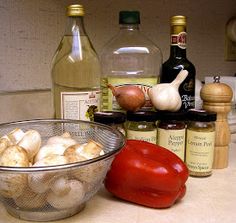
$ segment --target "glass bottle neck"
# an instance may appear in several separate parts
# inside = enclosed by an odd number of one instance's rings
[[[120,24],[120,30],[123,31],[139,31],[139,24]]]
[[[68,17],[67,22],[66,30],[65,31],[65,35],[72,36],[79,34],[80,35],[87,35],[85,30],[83,21],[83,17]]]
[[[171,44],[170,51],[170,57],[173,57],[178,59],[185,58],[186,58],[186,26],[184,25],[174,25],[172,26],[171,27],[171,31],[170,46]]]

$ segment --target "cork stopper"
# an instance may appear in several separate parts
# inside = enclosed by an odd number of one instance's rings
[[[231,102],[233,96],[233,92],[230,86],[224,83],[220,83],[220,76],[214,76],[214,83],[210,83],[206,84],[201,88],[200,92],[200,96],[203,101],[208,102],[228,103]]]

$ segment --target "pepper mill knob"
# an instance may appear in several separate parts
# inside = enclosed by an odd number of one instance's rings
[[[220,83],[220,76],[214,76],[214,83],[205,84],[200,91],[200,96],[203,101],[203,109],[213,112],[217,112],[217,119],[215,123],[215,145],[214,152],[213,169],[219,169],[226,168],[228,165],[228,151],[230,140],[230,131],[227,118],[228,113],[231,111],[232,103],[233,92],[230,86],[224,83]]]

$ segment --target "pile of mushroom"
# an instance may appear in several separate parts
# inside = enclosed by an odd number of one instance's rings
[[[91,189],[91,186],[96,185],[97,181],[106,173],[106,166],[103,166],[104,163],[95,162],[88,167],[81,167],[70,171],[72,172],[65,171],[51,172],[45,171],[25,173],[10,173],[0,172],[0,196],[14,199],[16,206],[23,208],[42,208],[48,204],[57,209],[64,209],[73,207],[82,203],[87,191]],[[80,144],[67,132],[60,136],[54,136],[48,139],[45,145],[42,145],[42,141],[41,136],[37,130],[29,130],[25,132],[20,129],[15,129],[0,138],[0,166],[23,167],[32,167],[60,165],[91,159],[104,154],[101,144],[92,140],[84,144]]]

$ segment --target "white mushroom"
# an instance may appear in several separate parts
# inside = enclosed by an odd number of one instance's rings
[[[54,182],[56,178],[55,179],[56,174],[55,171],[53,172],[42,172],[38,173],[34,172],[34,173],[28,175],[28,183],[30,188],[36,193],[43,193],[50,189],[50,185]],[[33,167],[38,166],[36,167],[43,166],[47,166],[60,165],[67,164],[68,162],[66,157],[65,156],[55,155],[51,155],[46,157],[45,158],[40,160],[33,164]]]
[[[84,188],[82,183],[76,180],[69,180],[68,184],[70,187],[70,188],[69,192],[63,195],[60,195],[60,196],[52,192],[52,191],[48,194],[47,201],[50,205],[57,209],[63,209],[74,208],[72,207],[78,206],[83,203],[83,201],[85,194]]]
[[[38,162],[39,160],[43,159],[48,156],[53,155],[63,155],[63,154],[66,149],[66,147],[62,144],[49,144],[47,145],[46,145],[40,148],[34,159],[34,162]]]
[[[66,148],[77,143],[77,141],[71,138],[69,134],[70,133],[64,133],[63,135],[59,136],[54,136],[49,138],[46,144],[63,144]]]
[[[27,184],[27,174],[19,173],[0,173],[0,194],[5,197],[11,198],[15,198],[21,195],[23,190]],[[26,151],[22,148],[21,147],[16,145],[17,146],[10,146],[5,149],[2,153],[0,157],[0,165],[2,166],[23,167],[27,167],[29,166],[29,162]]]
[[[40,194],[33,192],[27,185],[20,196],[14,199],[15,202],[18,207],[23,208],[28,208],[32,209],[37,208],[41,208],[46,205],[47,201],[46,200],[47,193]]]
[[[87,160],[87,158],[81,155],[80,155],[78,151],[81,149],[81,145],[80,144],[76,144],[74,145],[73,145],[69,147],[65,150],[63,155],[66,157],[67,157],[69,163],[71,163]]]
[[[39,133],[35,130],[30,130],[26,132],[23,137],[18,143],[19,147],[20,146],[26,150],[28,154],[29,160],[32,161],[34,156],[36,155],[40,148],[41,144],[41,137]]]
[[[61,196],[67,194],[70,190],[70,186],[69,182],[68,177],[64,176],[62,176],[60,177],[53,182],[54,183],[50,185],[50,187],[51,191],[56,195]]]
[[[10,141],[6,138],[0,138],[0,156],[2,152],[9,146],[10,146]]]
[[[24,131],[18,128],[17,128],[13,130],[7,135],[7,136],[14,145],[16,145],[23,137],[25,133],[23,132]]]

